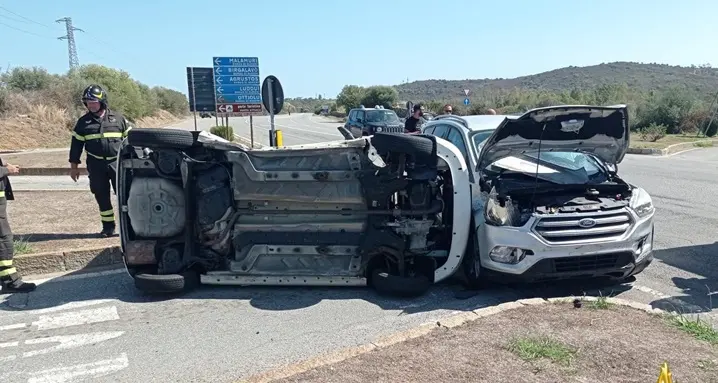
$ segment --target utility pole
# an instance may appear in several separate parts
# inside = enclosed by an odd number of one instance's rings
[[[76,28],[72,25],[72,20],[69,16],[61,19],[56,20],[56,22],[61,23],[65,22],[66,28],[66,35],[57,38],[60,40],[67,40],[68,44],[69,68],[71,71],[79,66],[79,61],[77,53],[76,44],[74,36],[74,31],[79,31],[84,32],[82,29]]]

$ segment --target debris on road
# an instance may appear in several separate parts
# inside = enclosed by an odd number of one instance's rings
[[[525,306],[478,319],[466,324],[451,328],[439,325],[427,335],[362,354],[337,363],[316,368],[275,382],[369,382],[374,381],[441,382],[490,381],[494,382],[555,381],[568,382],[591,381],[656,381],[664,363],[668,364],[674,379],[689,382],[715,382],[718,375],[718,344],[705,337],[691,336],[692,332],[670,325],[665,318],[628,307],[612,305],[600,299],[577,308],[569,302]],[[713,330],[713,338],[718,337],[718,333]]]

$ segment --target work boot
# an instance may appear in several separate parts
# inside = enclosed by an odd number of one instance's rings
[[[103,228],[101,232],[100,231],[100,236],[105,238],[114,236],[116,227],[114,222],[112,223],[103,223]]]
[[[36,284],[22,281],[22,278],[16,273],[7,278],[0,281],[0,294],[19,293],[26,293],[34,291],[36,288]]]

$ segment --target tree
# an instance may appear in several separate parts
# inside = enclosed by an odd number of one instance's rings
[[[394,87],[386,86],[372,86],[364,90],[364,96],[361,100],[361,104],[367,107],[373,107],[377,105],[380,105],[388,109],[392,108],[398,99],[398,92]]]
[[[347,111],[360,105],[365,94],[364,88],[356,85],[345,85],[342,90],[337,97],[336,104],[342,107]]]

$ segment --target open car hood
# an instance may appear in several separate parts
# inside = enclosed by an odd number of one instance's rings
[[[583,106],[565,105],[533,109],[520,116],[509,116],[504,120],[482,146],[477,168],[479,172],[489,165],[504,158],[524,154],[534,154],[540,151],[574,151],[590,153],[606,163],[619,164],[624,157],[629,145],[628,111],[626,105],[608,106]]]

